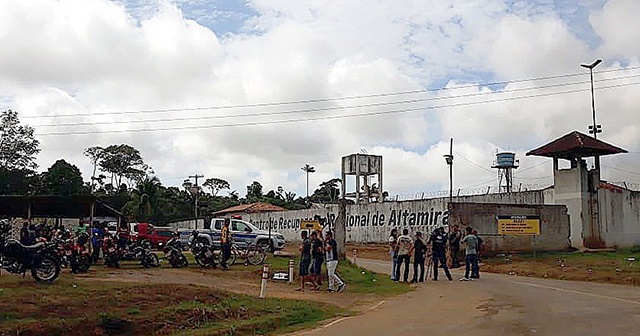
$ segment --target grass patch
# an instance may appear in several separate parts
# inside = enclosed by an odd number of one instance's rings
[[[339,308],[316,302],[269,298],[257,301],[254,297],[223,292],[209,288],[186,285],[123,283],[109,283],[85,281],[79,283],[69,276],[62,276],[55,284],[44,286],[20,277],[0,277],[0,286],[5,290],[0,299],[2,310],[0,317],[0,334],[40,335],[45,334],[85,335],[98,333],[147,335],[154,334],[250,335],[271,333],[276,330],[291,330],[314,324],[321,320],[347,313]]]
[[[137,315],[141,314],[141,310],[138,308],[130,308],[125,312],[129,315]]]
[[[488,272],[568,280],[589,281],[632,285],[636,286],[640,285],[640,252],[633,249],[624,249],[613,252],[538,252],[535,256],[531,254],[521,254],[505,255],[484,259],[481,269]]]
[[[358,267],[349,261],[341,261],[338,265],[337,273],[342,277],[343,277],[348,284],[349,291],[356,293],[367,293],[385,295],[396,295],[405,293],[410,291],[413,289],[406,284],[392,281],[388,275],[375,273]]]
[[[283,332],[295,330],[315,324],[319,321],[343,313],[339,310],[325,306],[321,308],[306,301],[278,299],[271,299],[257,300],[245,297],[235,297],[222,301],[216,305],[207,305],[197,301],[188,302],[169,308],[184,317],[184,324],[188,326],[196,326],[183,331],[178,335],[256,335],[267,334],[274,331]]]
[[[348,285],[348,291],[352,293],[369,294],[377,294],[386,296],[391,295],[403,294],[412,290],[412,288],[406,284],[391,281],[388,275],[375,273],[365,269],[359,268],[348,260],[344,260],[339,262],[336,272]],[[288,273],[288,268],[289,258],[271,257],[269,260],[271,270],[282,271]],[[299,257],[294,257],[295,262],[294,271],[297,278],[299,263]],[[323,264],[323,271],[325,278],[323,281],[326,281],[326,269]]]

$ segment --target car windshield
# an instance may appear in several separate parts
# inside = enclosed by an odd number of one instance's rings
[[[173,236],[173,233],[170,231],[158,231],[158,235],[166,237],[170,237]]]

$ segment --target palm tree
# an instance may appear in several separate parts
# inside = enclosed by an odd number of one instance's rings
[[[309,196],[309,173],[313,173],[316,172],[315,167],[308,165],[310,164],[305,164],[301,169],[306,172],[306,197],[308,200]]]
[[[158,211],[158,200],[159,192],[162,187],[161,183],[158,177],[154,176],[147,176],[137,184],[136,189],[132,190],[132,199],[124,206],[140,221],[147,221],[155,216]]]

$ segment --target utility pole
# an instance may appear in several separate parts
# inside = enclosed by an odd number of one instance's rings
[[[197,230],[198,210],[198,204],[199,192],[198,179],[204,177],[204,175],[195,174],[188,177],[191,178],[189,179],[194,178],[195,180],[195,201],[194,205],[195,223],[195,227]]]

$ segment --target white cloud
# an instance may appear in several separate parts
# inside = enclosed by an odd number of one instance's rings
[[[385,189],[392,194],[448,189],[448,169],[442,156],[448,152],[448,137],[455,137],[454,179],[456,188],[475,187],[498,177],[490,168],[496,148],[517,151],[523,168],[535,166],[546,159],[524,157],[525,152],[577,128],[583,132],[591,121],[588,83],[565,87],[545,86],[588,81],[588,76],[578,64],[600,57],[606,58],[596,73],[598,121],[604,125],[603,139],[638,152],[638,86],[604,87],[637,82],[631,70],[615,71],[624,68],[608,56],[637,67],[638,44],[628,32],[638,22],[630,15],[635,1],[609,1],[601,8],[589,6],[591,24],[602,40],[596,51],[583,35],[577,36],[550,2],[451,1],[317,2],[260,0],[247,3],[257,15],[246,21],[241,33],[218,34],[185,17],[178,5],[187,6],[189,2],[137,1],[133,15],[119,1],[93,0],[0,1],[0,87],[2,107],[20,110],[24,122],[35,125],[38,134],[63,131],[84,132],[121,130],[129,132],[39,137],[43,148],[38,160],[43,170],[61,157],[82,168],[88,180],[89,162],[81,153],[88,146],[127,143],[137,148],[166,185],[180,185],[183,179],[195,173],[227,179],[242,196],[251,182],[258,179],[267,191],[280,185],[303,196],[307,177],[299,168],[307,162],[318,169],[310,178],[310,192],[321,182],[340,175],[340,157],[366,149],[369,153],[384,155]],[[510,83],[498,88],[475,85],[479,82],[534,78],[583,72],[585,76]],[[544,164],[520,173],[521,181],[546,182],[551,168]],[[447,85],[450,90],[399,95],[377,94],[422,90]],[[613,160],[611,164],[639,164],[638,156],[629,155],[629,159]],[[522,99],[515,98],[577,89],[584,91]],[[65,128],[38,126],[53,123],[90,123]],[[613,169],[605,173],[612,178],[634,178]],[[263,103],[313,100],[331,98],[315,102],[267,105]],[[182,130],[135,132],[130,130],[186,128]],[[206,107],[237,106],[233,108],[190,109]],[[355,96],[359,99],[330,99]]]
[[[640,2],[632,0],[610,0],[605,4],[601,10],[594,11],[590,16],[590,21],[594,29],[602,38],[602,44],[598,50],[598,54],[608,58],[620,58],[637,61],[640,54],[640,42],[636,37],[634,33],[640,31],[640,22],[637,18],[637,15],[640,11]]]

